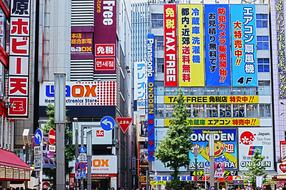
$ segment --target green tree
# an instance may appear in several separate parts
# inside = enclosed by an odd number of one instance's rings
[[[253,187],[256,187],[256,176],[262,176],[266,175],[265,167],[262,163],[265,157],[261,155],[260,151],[258,150],[256,150],[252,158],[250,163],[248,167],[247,165],[248,170],[245,174],[248,178]]]
[[[191,148],[192,144],[191,142],[190,135],[192,131],[190,126],[188,126],[187,121],[190,115],[187,109],[187,107],[181,91],[180,89],[174,108],[172,118],[170,122],[170,127],[169,127],[166,135],[159,144],[158,148],[156,150],[155,156],[164,163],[165,167],[169,167],[173,170],[172,175],[173,178],[171,182],[171,187],[175,189],[181,189],[180,186],[181,184],[178,178],[179,172],[179,167],[188,167],[189,163],[189,152]]]
[[[65,173],[68,174],[72,171],[72,167],[70,167],[69,168],[68,163],[76,158],[74,156],[75,154],[75,146],[71,144],[72,138],[72,131],[66,124],[65,129]],[[54,115],[55,111],[54,110],[54,105],[50,104],[49,104],[46,111],[48,118],[48,120],[42,129],[45,136],[47,136],[49,132],[50,129],[54,129],[55,131]],[[45,168],[44,170],[44,174],[54,181],[53,183],[55,186],[56,182],[56,169],[51,169]]]

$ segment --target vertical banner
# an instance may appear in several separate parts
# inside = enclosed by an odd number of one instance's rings
[[[150,161],[154,161],[155,159],[154,154],[155,150],[154,137],[154,131],[155,125],[154,127],[155,107],[154,100],[155,100],[154,96],[155,96],[154,92],[154,88],[155,76],[154,77],[155,71],[155,60],[154,56],[155,46],[155,39],[154,34],[148,34],[147,39],[147,54],[146,58],[147,62],[147,78],[148,100],[148,110],[147,108],[148,116],[148,160]]]
[[[146,70],[147,72],[147,67],[145,62],[135,62],[134,65],[134,100],[137,100],[137,111],[142,110],[144,110],[144,114],[145,112],[146,99],[147,85],[147,75]]]
[[[9,86],[8,90],[9,102],[13,105],[8,108],[8,116],[14,118],[28,118],[28,109],[29,87],[29,59],[30,51],[29,53],[30,41],[30,0],[23,1],[11,0],[11,7],[10,11],[11,15],[10,20],[10,41],[9,64],[9,77],[8,82]]]
[[[231,26],[232,32],[231,30],[232,42],[232,82],[233,86],[258,86],[257,75],[257,70],[256,47],[256,15],[255,6],[250,4],[246,4],[244,5],[231,5]]]
[[[231,86],[230,65],[230,52],[229,19],[229,5],[219,4],[221,5],[205,5],[205,24],[206,58],[206,86],[214,87],[221,86]]]
[[[95,74],[116,74],[116,64],[115,59],[116,47],[115,49],[116,43],[116,0],[103,1],[101,0],[95,0],[95,19],[94,36],[95,54],[94,52],[95,58]]]
[[[177,14],[176,11],[176,4],[165,4],[164,7],[164,46],[165,50],[164,52],[165,56],[164,63],[164,76],[165,86],[168,87],[176,87],[177,85],[177,75],[178,70],[177,65],[177,49],[176,28],[176,19]]]

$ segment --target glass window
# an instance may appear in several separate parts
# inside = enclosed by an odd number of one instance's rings
[[[258,72],[269,72],[270,70],[269,62],[269,58],[258,58]]]
[[[205,105],[198,104],[197,105],[193,105],[193,112],[192,117],[196,117],[200,118],[205,117],[204,106]]]
[[[152,28],[158,28],[163,27],[163,14],[161,13],[153,13],[152,12],[151,17]]]
[[[271,95],[270,81],[258,81],[258,94],[261,95]]]
[[[164,73],[164,58],[157,58],[157,73]]]
[[[231,90],[231,94],[234,95],[241,95],[241,94],[243,90],[243,88],[232,88]]]
[[[271,117],[271,109],[270,104],[261,104],[260,103],[259,108],[260,117],[268,117],[266,118]]]
[[[156,118],[160,119],[164,118],[164,104],[157,104],[157,106],[155,110],[156,110]]]
[[[230,89],[228,88],[219,88],[219,95],[229,95],[230,93]]]
[[[247,104],[246,107],[246,116],[252,118],[257,118],[258,116],[258,108],[256,104]]]
[[[267,28],[268,26],[268,15],[266,14],[256,14],[256,20],[257,28]]]
[[[220,104],[220,117],[231,117],[231,105],[229,104]]]
[[[209,104],[211,105],[206,105],[207,118],[208,117],[218,117],[218,104]]]
[[[269,50],[269,36],[257,36],[257,50]]]
[[[165,95],[177,95],[177,88],[165,88]]]
[[[218,93],[218,92],[217,88],[207,88],[205,94],[206,95],[217,95]]]
[[[245,105],[243,104],[234,104],[233,107],[233,117],[245,117],[245,108],[244,110]]]
[[[166,118],[172,118],[172,117],[174,106],[173,104],[166,104],[165,107],[165,112]]]
[[[163,36],[155,36],[155,41],[157,50],[163,50],[164,46]]]

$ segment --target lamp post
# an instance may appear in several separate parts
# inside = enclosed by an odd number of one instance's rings
[[[87,184],[87,190],[91,190],[91,166],[92,150],[92,130],[91,130],[87,132],[87,177],[88,175]]]
[[[209,148],[210,164],[210,188],[214,187],[214,134],[215,134],[214,132],[210,131],[209,136]]]
[[[198,150],[198,148],[196,144],[193,149],[194,156],[195,160],[195,187],[197,187],[197,180],[198,182],[197,177],[197,170],[198,172],[197,164]]]

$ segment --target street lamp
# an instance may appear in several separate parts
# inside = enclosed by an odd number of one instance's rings
[[[209,149],[210,165],[210,188],[214,187],[214,136],[215,132],[214,131],[210,131],[209,134]]]

